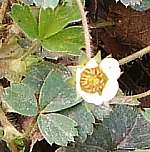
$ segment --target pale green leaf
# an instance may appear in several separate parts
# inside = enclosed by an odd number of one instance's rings
[[[79,137],[78,135],[80,141],[83,142],[86,140],[87,136],[87,135],[91,135],[93,132],[93,125],[95,121],[94,117],[90,111],[89,110],[84,103],[81,103],[71,108],[65,110],[61,112],[63,114],[69,117],[74,120],[78,123],[78,127],[77,128],[79,133]]]
[[[39,37],[42,39],[47,38],[59,32],[60,31],[69,23],[79,19],[80,17],[80,13],[76,4],[76,2],[74,2],[71,6],[66,4],[67,5],[61,5],[54,10],[50,8],[45,9],[41,9],[40,11],[39,20]]]
[[[24,84],[11,84],[11,86],[10,87],[6,89],[5,99],[9,106],[15,111],[20,114],[28,116],[36,116],[37,112],[37,102],[32,90],[31,89],[28,85]]]
[[[59,0],[33,0],[34,3],[38,6],[40,6],[44,8],[44,9],[49,7],[54,9],[58,4],[59,2]]]
[[[27,84],[32,89],[34,93],[39,94],[40,92],[41,87],[43,84],[45,79],[50,71],[53,70],[54,66],[53,64],[44,62],[42,63],[41,63],[37,65],[33,65],[30,70],[26,73],[25,79],[23,79],[22,83]]]
[[[78,134],[77,129],[75,128],[77,125],[77,123],[71,119],[67,117],[60,114],[52,113],[50,114],[40,114],[40,116],[38,118],[38,125],[41,132],[44,137],[48,143],[52,145],[54,143],[58,144],[59,145],[67,145],[68,142],[74,141],[74,136],[77,136]]]
[[[62,52],[67,53],[73,55],[80,55],[80,51],[84,46],[84,37],[83,33],[82,28],[78,27],[70,27],[72,28],[67,28],[52,36],[48,38],[43,40],[42,43],[43,46],[48,49],[54,52]]]
[[[43,84],[40,92],[40,96],[39,100],[41,108],[41,109],[46,108],[42,111],[45,112],[54,112],[62,110],[73,106],[82,101],[81,98],[77,97],[76,90],[74,87],[69,86],[69,85],[64,77],[62,72],[58,71],[50,71],[45,80]]]
[[[24,80],[21,82],[28,85],[32,90],[33,94],[35,94],[39,95],[39,101],[41,109],[44,112],[53,112],[68,108],[73,106],[82,101],[81,98],[79,98],[77,97],[75,87],[70,86],[66,80],[71,77],[71,73],[68,68],[65,67],[60,65],[56,65],[51,63],[44,62],[37,65],[33,66],[32,67],[26,75]]]
[[[25,5],[24,6],[17,4],[13,5],[13,6],[11,10],[11,15],[14,20],[19,27],[31,38],[33,39],[37,39],[38,37],[38,27],[37,22],[33,15],[32,16],[32,12],[29,6]]]

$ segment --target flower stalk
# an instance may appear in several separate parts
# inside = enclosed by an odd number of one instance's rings
[[[90,34],[87,21],[86,14],[84,10],[84,8],[82,4],[81,0],[76,0],[77,4],[79,8],[82,20],[82,22],[84,33],[85,39],[86,53],[88,58],[90,59],[92,55],[91,51],[92,51],[91,47],[90,38]]]

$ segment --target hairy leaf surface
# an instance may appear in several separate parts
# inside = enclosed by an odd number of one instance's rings
[[[22,5],[17,4],[13,5],[13,6],[11,10],[11,15],[14,20],[17,24],[25,33],[26,34],[31,38],[33,39],[37,39],[38,35],[38,25],[36,20],[32,14],[32,12],[29,6],[25,5],[24,6]]]
[[[50,114],[40,114],[40,116],[38,118],[38,125],[40,130],[42,134],[49,144],[51,144],[55,143],[59,145],[67,145],[68,141],[74,141],[74,136],[77,136],[78,134],[77,129],[75,128],[77,125],[77,123],[71,119],[67,117],[60,114],[52,113]]]

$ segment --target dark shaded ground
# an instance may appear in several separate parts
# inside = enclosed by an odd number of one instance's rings
[[[129,55],[149,45],[150,45],[150,10],[143,12],[139,12],[135,11],[129,7],[127,8],[120,3],[116,4],[113,0],[89,0],[86,4],[86,9],[88,12],[89,25],[92,26],[91,31],[94,54],[101,49],[103,58],[107,55],[111,53],[114,58],[120,59]],[[123,73],[119,80],[119,84],[121,88],[125,94],[130,95],[141,93],[150,89],[150,55],[146,54],[141,58],[133,61],[125,65],[121,66]],[[44,139],[43,141],[36,143],[34,147],[33,152],[54,152],[58,146],[54,145],[51,148]],[[150,96],[140,99],[141,107],[150,107]],[[0,143],[0,152],[8,152],[5,143]],[[0,37],[5,40],[7,34],[7,30],[2,35],[0,32]],[[100,28],[100,24],[104,22],[108,24],[109,21],[109,25],[101,27]],[[11,23],[11,20],[5,19],[3,23]],[[2,81],[4,86],[6,81],[4,78]],[[110,27],[110,23],[112,24]],[[11,5],[11,0],[10,3]],[[63,62],[65,61],[60,61]]]

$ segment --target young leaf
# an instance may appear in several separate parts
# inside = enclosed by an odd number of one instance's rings
[[[77,125],[77,123],[71,119],[65,116],[64,116],[60,114],[53,113],[49,114],[40,114],[38,118],[38,125],[40,130],[42,134],[49,144],[55,143],[59,145],[68,145],[66,144],[70,141],[74,141],[74,136],[77,136],[78,134],[77,129],[75,128]]]
[[[60,0],[33,0],[34,3],[38,6],[40,6],[44,8],[44,9],[49,7],[53,9],[58,5],[59,1]]]
[[[13,6],[11,10],[11,15],[14,20],[17,24],[25,33],[26,34],[31,38],[33,39],[37,39],[38,37],[38,26],[36,20],[32,14],[32,12],[29,6],[26,5],[24,6],[17,4],[13,5]]]
[[[11,86],[10,87],[6,89],[6,93],[5,96],[6,101],[11,108],[18,113],[23,115],[30,116],[36,116],[37,112],[37,102],[35,97],[32,91],[28,85],[24,84],[11,84]]]
[[[66,5],[61,5],[59,6],[54,10],[50,8],[44,9],[41,8],[39,18],[39,37],[42,39],[47,38],[57,33],[63,29],[67,24],[76,20],[80,19],[80,13],[76,4],[76,2],[73,2],[72,5],[68,5],[68,3],[64,4]]]
[[[79,27],[70,27],[72,28],[67,28],[52,36],[48,38],[43,40],[42,43],[43,46],[48,49],[54,52],[63,52],[73,55],[80,55],[80,49],[84,47],[84,37],[82,29]]]
[[[87,136],[87,135],[91,135],[93,132],[93,124],[95,121],[94,117],[90,111],[89,111],[84,103],[81,103],[71,108],[65,110],[61,112],[63,114],[69,117],[74,120],[78,123],[78,127],[77,127],[79,134],[79,138],[81,142],[84,142],[86,140]]]
[[[39,100],[41,108],[42,109],[44,108],[43,112],[54,112],[62,110],[73,106],[82,101],[81,98],[78,98],[76,92],[75,88],[70,86],[69,85],[66,81],[67,80],[63,77],[63,73],[55,70],[56,71],[50,71],[45,80],[43,84],[41,89],[40,94]]]
[[[115,151],[119,151],[120,149],[123,151],[128,149],[133,150],[138,149],[142,149],[150,147],[150,124],[144,120],[142,116],[138,111],[137,109],[127,106],[123,105],[119,105],[114,108],[109,117],[104,118],[103,122],[96,125],[93,135],[88,137],[85,143],[77,143],[75,147],[76,148],[71,147],[72,151],[74,148],[74,152],[78,150],[79,151],[89,152],[94,151],[100,152]],[[68,152],[70,151],[65,151]]]

